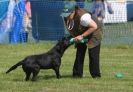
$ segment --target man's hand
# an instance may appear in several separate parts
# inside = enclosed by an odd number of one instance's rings
[[[74,38],[77,43],[79,43],[82,39],[83,41],[83,36],[82,35],[78,35],[80,36],[77,36]]]

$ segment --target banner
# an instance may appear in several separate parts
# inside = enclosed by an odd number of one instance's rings
[[[0,43],[8,43],[8,33],[6,32],[7,26],[6,17],[8,9],[8,3],[10,3],[6,0],[2,0],[1,2],[0,0]]]
[[[13,22],[14,26],[13,24],[10,34],[10,43],[16,44],[17,43],[21,43],[22,39],[21,41],[21,37],[23,30],[23,21],[25,9],[25,1],[21,0],[19,0],[21,1],[17,3],[14,8],[13,13],[14,14],[13,17]]]

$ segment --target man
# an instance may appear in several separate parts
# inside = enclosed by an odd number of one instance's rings
[[[75,6],[75,10],[65,19],[66,26],[68,26],[68,30],[70,33],[74,38],[76,43],[76,47],[77,49],[75,62],[73,68],[73,77],[82,77],[83,75],[83,65],[84,63],[85,53],[88,46],[89,62],[90,60],[89,67],[90,73],[93,78],[101,77],[100,68],[99,60],[100,52],[100,48],[102,36],[102,25],[98,20],[98,19],[94,17],[91,13],[86,11],[86,10],[79,8],[79,6]],[[89,39],[87,43],[80,43],[81,40],[85,38]]]

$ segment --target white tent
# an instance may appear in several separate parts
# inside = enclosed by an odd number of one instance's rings
[[[126,4],[127,6],[126,1],[127,0],[108,0],[108,2],[110,2],[114,11],[114,14],[109,14],[107,10],[107,4],[106,7],[106,11],[105,16],[104,23],[116,23],[127,22],[127,9]]]

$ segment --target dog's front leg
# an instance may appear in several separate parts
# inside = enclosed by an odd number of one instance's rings
[[[61,58],[59,57],[58,59],[58,57],[54,59],[53,64],[53,68],[56,74],[56,76],[58,79],[61,78],[60,71],[59,70],[61,63]]]
[[[56,72],[56,76],[59,80],[61,77],[59,69],[59,66],[57,66],[54,68],[55,74]]]
[[[54,59],[53,64],[53,70],[55,71],[56,75],[56,76],[59,80],[61,77],[59,68],[60,68],[61,63],[61,59],[62,58],[58,57]]]

